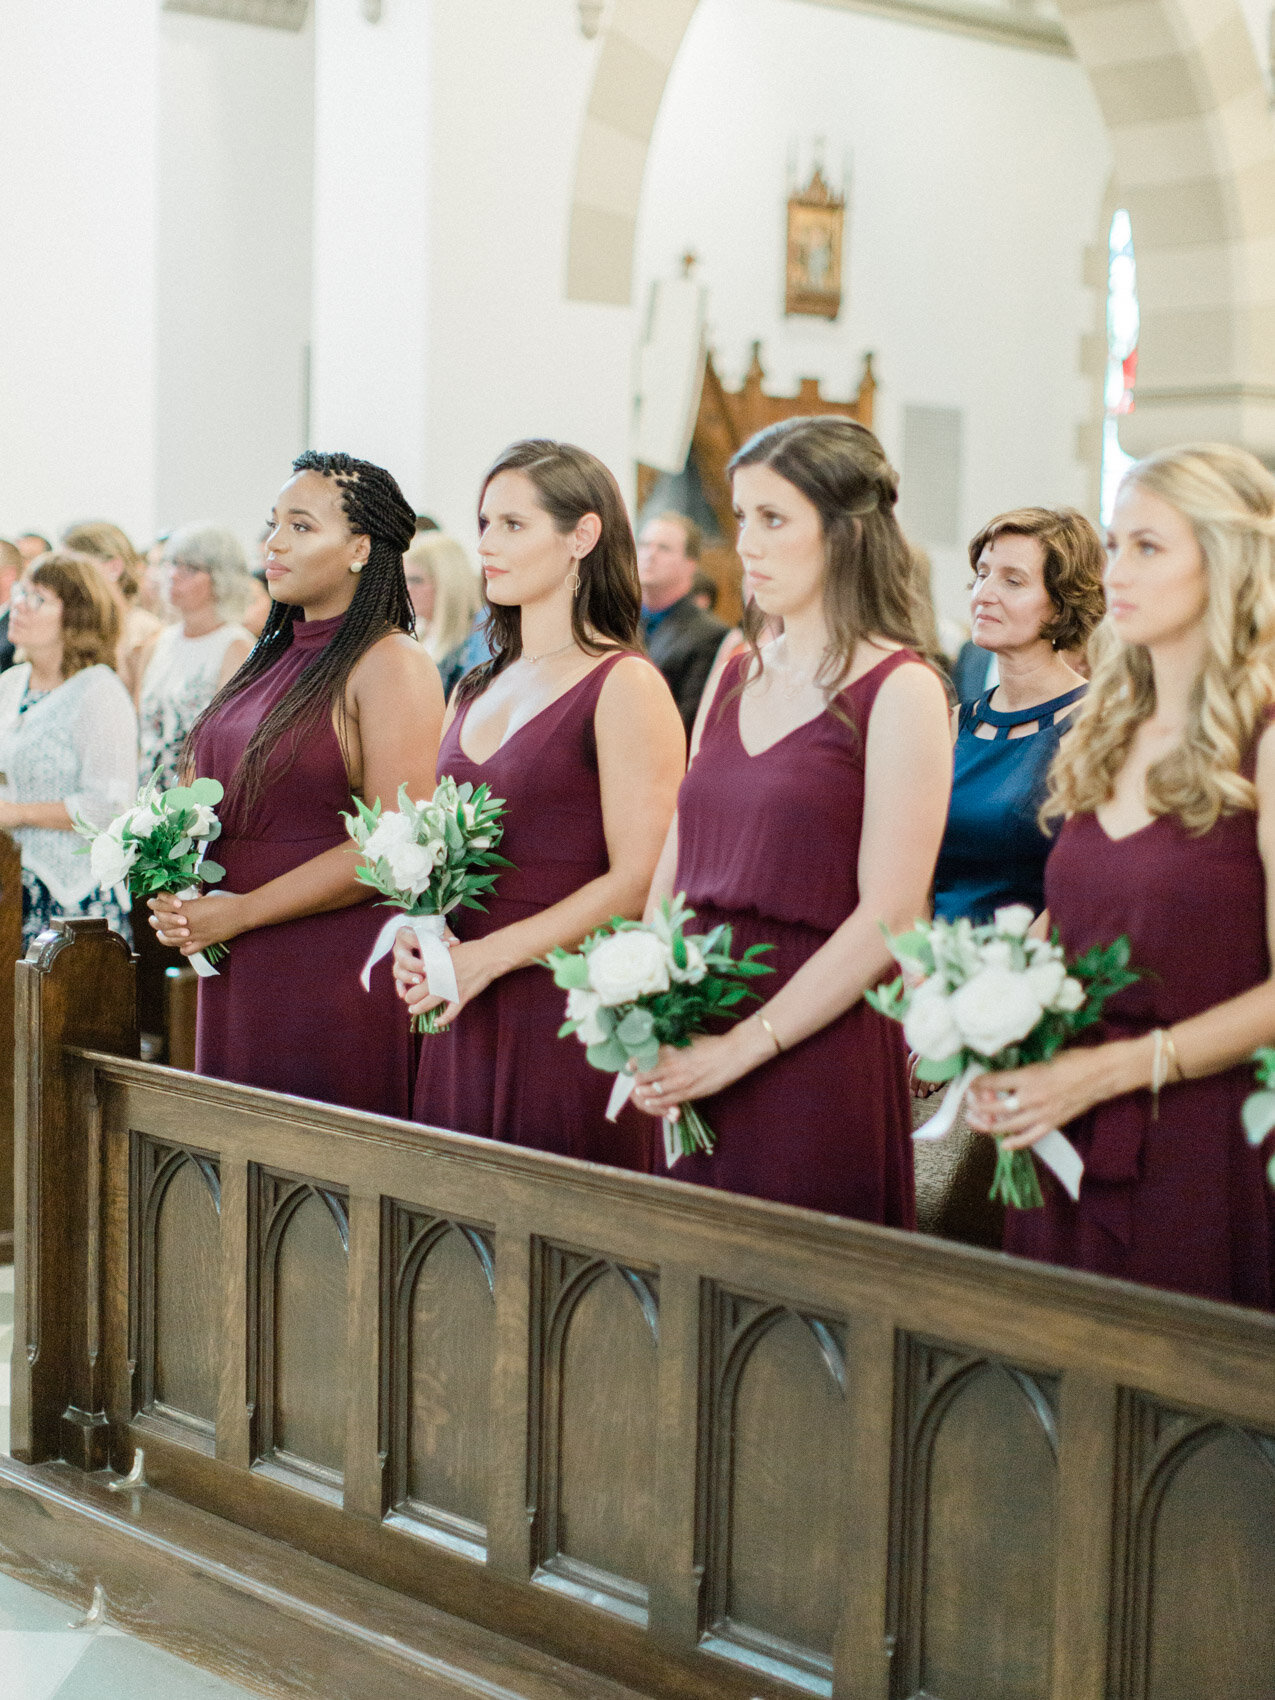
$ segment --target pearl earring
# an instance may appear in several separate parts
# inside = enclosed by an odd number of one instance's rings
[[[349,569],[351,573],[358,574],[362,572],[364,563],[356,559],[351,564]]]

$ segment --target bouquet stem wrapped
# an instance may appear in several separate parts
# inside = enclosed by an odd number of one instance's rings
[[[412,803],[404,784],[399,787],[397,811],[383,811],[379,802],[371,809],[356,798],[356,814],[343,816],[363,859],[357,877],[381,893],[386,905],[402,911],[383,925],[362,972],[361,983],[369,990],[371,969],[390,952],[399,929],[407,926],[417,937],[430,993],[453,1002],[460,994],[446,938],[447,916],[456,908],[484,909],[481,899],[493,889],[499,869],[511,865],[495,851],[503,834],[504,800],[492,797],[487,786],[458,785],[450,776],[443,777],[429,801]],[[414,1019],[414,1030],[428,1034],[440,1032],[434,1009]]]
[[[207,847],[221,834],[221,824],[214,810],[224,795],[220,782],[210,778],[196,778],[188,785],[161,789],[154,778],[140,791],[134,805],[101,830],[83,820],[76,822],[76,831],[89,841],[85,849],[100,890],[124,884],[135,901],[165,893],[184,899],[199,898],[203,886],[224,879],[224,868],[207,858]],[[216,943],[188,958],[199,976],[216,975],[214,964],[227,954],[227,946]]]
[[[1046,1061],[1099,1019],[1106,1000],[1140,978],[1129,966],[1128,938],[1091,949],[1069,966],[1056,934],[1049,940],[1028,938],[1033,912],[1022,904],[998,909],[992,922],[975,927],[970,921],[919,921],[909,933],[886,939],[903,972],[892,982],[866,994],[870,1006],[902,1024],[922,1081],[952,1082],[939,1113],[913,1135],[919,1139],[942,1139],[954,1125],[970,1085],[983,1073],[1006,1071]],[[990,1197],[1018,1209],[1037,1208],[1044,1202],[1031,1150],[1008,1150],[1000,1141]],[[1069,1140],[1052,1129],[1031,1148],[1076,1198],[1084,1165]]]
[[[731,927],[722,925],[701,936],[688,933],[687,924],[695,915],[680,893],[671,903],[666,899],[649,924],[619,919],[587,938],[576,953],[557,948],[546,960],[558,986],[567,991],[567,1016],[558,1037],[573,1035],[586,1046],[589,1065],[616,1076],[606,1114],[615,1121],[637,1084],[630,1063],[643,1072],[655,1068],[661,1044],[685,1047],[716,1017],[739,1018],[744,1001],[758,998],[747,982],[773,970],[759,958],[772,946],[758,943],[733,959]],[[692,1103],[683,1103],[677,1120],[663,1119],[666,1163],[671,1168],[681,1156],[714,1150],[714,1135]]]

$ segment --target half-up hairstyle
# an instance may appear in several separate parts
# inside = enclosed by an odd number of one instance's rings
[[[822,606],[830,642],[816,679],[830,698],[843,686],[861,640],[880,636],[921,652],[925,643],[918,631],[912,557],[895,515],[899,481],[876,436],[865,427],[838,415],[790,418],[758,432],[730,459],[728,476],[745,466],[765,465],[794,486],[818,510],[827,557]],[[741,627],[751,647],[753,677],[763,666],[758,644],[765,618],[754,603],[748,604]]]
[[[538,501],[562,536],[571,532],[588,513],[596,514],[602,524],[598,542],[578,564],[579,585],[571,604],[573,641],[588,655],[601,655],[615,649],[640,653],[641,594],[634,537],[620,489],[612,473],[595,455],[573,445],[540,438],[515,442],[501,454],[483,478],[479,507],[493,478],[506,471],[522,472],[535,487]],[[494,679],[522,654],[520,607],[493,605],[487,599],[484,585],[483,599],[487,609],[485,630],[492,658],[466,675],[457,687],[456,701],[461,704],[481,694]]]
[[[1192,833],[1207,833],[1222,814],[1256,808],[1256,790],[1241,771],[1251,754],[1265,712],[1275,699],[1275,478],[1247,450],[1206,443],[1161,451],[1133,465],[1125,479],[1166,501],[1189,521],[1202,554],[1207,584],[1206,655],[1192,692],[1184,740],[1147,770],[1145,796],[1151,815],[1175,814]],[[1042,822],[1072,813],[1093,812],[1112,797],[1136,731],[1156,710],[1154,678],[1148,649],[1122,641],[1109,620],[1102,621],[1090,643],[1093,676],[1087,696],[1053,764]]]
[[[305,736],[326,716],[334,715],[344,752],[346,719],[345,692],[351,674],[363,655],[387,633],[414,631],[414,615],[405,579],[403,557],[415,534],[415,515],[394,478],[385,469],[345,454],[308,451],[293,461],[293,473],[315,472],[336,482],[351,533],[370,538],[370,556],[363,566],[352,601],[335,633],[255,729],[228,789],[227,813],[239,826],[261,791],[269,758],[282,739],[289,738],[291,761]],[[183,764],[192,763],[199,735],[206,721],[269,669],[291,645],[299,607],[274,601],[259,639],[241,667],[213,699],[191,729],[183,750]]]

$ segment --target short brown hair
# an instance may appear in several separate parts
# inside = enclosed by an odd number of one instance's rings
[[[701,527],[690,517],[676,510],[665,510],[651,517],[657,521],[675,523],[681,527],[684,535],[684,551],[689,559],[698,563],[701,559],[703,547],[703,533]]]
[[[114,667],[121,626],[116,603],[94,559],[62,549],[39,557],[30,571],[31,581],[52,591],[62,602],[63,657],[62,672],[64,680],[87,667],[100,664]]]
[[[103,561],[120,560],[119,590],[126,600],[134,600],[140,588],[143,560],[122,529],[108,520],[82,522],[68,528],[61,538],[61,548]]]
[[[1092,523],[1077,510],[1028,507],[1003,513],[984,526],[968,545],[971,568],[976,571],[984,550],[1001,536],[1014,535],[1034,538],[1042,548],[1044,585],[1056,612],[1042,627],[1040,634],[1055,650],[1072,651],[1082,649],[1106,612],[1102,580],[1106,561],[1105,547]]]

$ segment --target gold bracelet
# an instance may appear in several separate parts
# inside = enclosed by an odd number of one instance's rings
[[[783,1053],[784,1047],[770,1022],[761,1011],[756,1011],[755,1016],[769,1036],[775,1047],[776,1055]]]
[[[1175,1080],[1179,1082],[1187,1079],[1178,1054],[1171,1030],[1167,1028],[1163,1030],[1163,1045],[1167,1055],[1167,1064],[1165,1074],[1165,1084]]]

